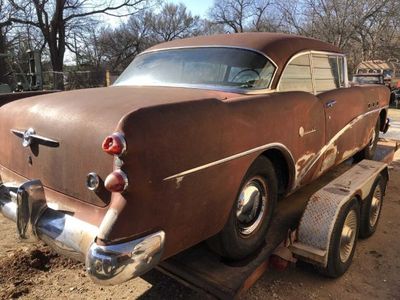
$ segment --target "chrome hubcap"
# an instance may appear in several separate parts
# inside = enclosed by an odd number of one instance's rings
[[[351,210],[346,217],[343,227],[341,235],[340,244],[340,258],[343,263],[345,263],[349,258],[353,249],[355,243],[355,239],[357,227],[357,216],[355,211]]]
[[[266,187],[264,182],[262,178],[258,177],[254,177],[247,182],[242,189],[239,196],[237,203],[236,215],[237,219],[237,223],[241,234],[245,236],[252,234],[258,228],[262,221],[266,205]]]
[[[382,200],[382,194],[381,189],[379,185],[377,185],[374,192],[371,202],[371,205],[369,215],[369,221],[370,227],[374,227],[375,226],[379,216],[381,208]]]

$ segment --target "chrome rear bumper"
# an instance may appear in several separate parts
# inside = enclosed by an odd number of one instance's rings
[[[66,212],[58,211],[47,207],[44,190],[40,181],[34,180],[19,185],[0,182],[0,211],[4,216],[17,224],[18,234],[23,239],[41,239],[52,248],[62,254],[76,259],[85,263],[87,271],[94,282],[105,285],[112,285],[121,283],[135,277],[139,276],[153,268],[160,260],[164,247],[165,233],[161,231],[133,241],[113,245],[101,246],[95,242],[99,229],[95,226],[77,218]]]

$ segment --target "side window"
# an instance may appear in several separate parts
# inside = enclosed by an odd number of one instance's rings
[[[310,58],[310,54],[305,54],[296,58],[289,63],[286,67],[281,77],[279,88],[280,91],[304,91],[308,92],[313,93],[313,88],[311,72]]]
[[[313,60],[314,77],[316,93],[319,93],[341,87],[343,87],[345,83],[344,72],[344,61],[343,57],[336,56],[330,55],[326,55],[312,54]]]

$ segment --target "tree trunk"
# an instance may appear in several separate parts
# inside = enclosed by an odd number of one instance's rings
[[[63,90],[64,88],[63,64],[64,60],[66,39],[65,32],[65,25],[63,17],[63,13],[65,4],[65,0],[57,0],[55,10],[49,28],[42,29],[43,34],[44,34],[48,44],[50,53],[50,56],[54,74],[54,78],[53,85],[55,89]]]
[[[5,58],[0,57],[0,83],[10,84],[8,76],[4,76],[9,72],[7,63]],[[4,28],[0,27],[0,53],[6,53],[7,51],[6,42],[6,38],[4,34],[3,33],[3,29]]]
[[[63,90],[64,88],[63,64],[64,57],[64,53],[60,54],[60,53],[57,48],[57,44],[56,42],[52,42],[52,39],[49,39],[48,42],[50,53],[51,62],[53,70],[53,87],[54,89]]]

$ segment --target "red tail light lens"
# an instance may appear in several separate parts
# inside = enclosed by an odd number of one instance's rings
[[[111,155],[120,155],[124,153],[126,149],[126,142],[124,136],[120,133],[114,133],[104,139],[102,146],[103,151]]]
[[[121,170],[115,170],[105,178],[105,187],[108,191],[113,192],[121,192],[125,191],[128,186],[128,179],[126,174]]]

